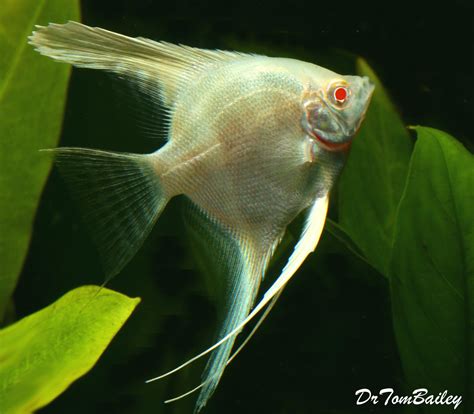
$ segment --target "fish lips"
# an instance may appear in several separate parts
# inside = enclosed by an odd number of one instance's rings
[[[343,151],[348,150],[352,142],[353,138],[355,134],[349,135],[342,135],[344,136],[339,135],[335,138],[331,136],[329,138],[324,132],[316,130],[312,135],[318,145],[319,145],[324,149],[332,152],[339,151]]]

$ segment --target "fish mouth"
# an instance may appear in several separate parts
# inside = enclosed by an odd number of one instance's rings
[[[313,134],[313,135],[316,141],[325,149],[332,152],[344,151],[348,150],[351,144],[352,140],[352,136],[346,137],[344,137],[344,140],[340,142],[336,142],[329,140],[325,138],[320,134]]]

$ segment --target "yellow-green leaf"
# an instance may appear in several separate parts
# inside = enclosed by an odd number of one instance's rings
[[[51,166],[51,160],[47,157],[40,157],[38,149],[55,147],[59,137],[70,69],[67,65],[61,65],[39,55],[27,42],[35,24],[46,24],[52,21],[60,23],[70,19],[77,20],[79,16],[79,0],[2,0],[0,8],[0,264],[0,320],[10,296],[14,289],[28,248],[32,225],[40,194]]]
[[[123,325],[139,302],[138,298],[133,299],[108,289],[95,286],[84,286],[71,291],[49,306],[0,331],[0,412],[6,414],[30,413],[50,402],[66,389],[71,383],[86,373],[91,369],[117,332]]]

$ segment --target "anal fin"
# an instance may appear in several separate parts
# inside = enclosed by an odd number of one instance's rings
[[[196,257],[202,260],[202,256],[206,257],[206,268],[202,270],[207,274],[212,273],[212,277],[216,279],[213,283],[214,288],[220,285],[218,303],[221,313],[220,324],[216,340],[223,338],[244,320],[252,308],[272,252],[274,243],[265,244],[254,234],[246,233],[241,229],[233,229],[227,228],[201,209],[194,207],[187,218],[187,227],[190,232],[191,240],[195,239],[194,246],[201,246]],[[226,368],[237,334],[231,339],[223,344],[211,354],[202,375],[202,384],[194,391],[200,390],[194,412],[198,412],[204,407],[216,388]],[[219,281],[226,281],[221,286]],[[279,240],[277,237],[275,243]]]
[[[220,335],[220,339],[209,348],[172,370],[164,374],[146,381],[151,382],[163,378],[176,372],[211,352],[218,350],[228,343],[233,344],[237,334],[268,304],[272,307],[288,282],[299,268],[310,253],[314,251],[318,243],[323,230],[326,218],[329,201],[329,194],[318,197],[310,208],[301,237],[287,263],[280,275],[266,292],[263,297],[246,317],[242,318],[233,328],[224,329],[227,333]],[[198,412],[203,406],[212,393],[200,391],[206,398],[199,397],[196,408]],[[209,372],[204,378],[204,382],[194,390],[206,388],[206,382],[210,380],[212,372]],[[219,374],[219,379],[225,367],[225,364]],[[273,250],[273,245],[269,251],[269,256]],[[223,352],[227,352],[227,347]],[[240,352],[240,348],[236,351]],[[268,261],[269,257],[265,259]],[[265,270],[266,266],[262,269]]]

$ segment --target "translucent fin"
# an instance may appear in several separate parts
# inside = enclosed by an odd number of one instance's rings
[[[50,24],[46,27],[38,26],[36,31],[30,36],[29,41],[40,53],[62,62],[67,62],[79,67],[107,70],[135,80],[145,90],[157,93],[168,107],[172,105],[179,90],[193,80],[198,73],[211,64],[242,58],[244,54],[233,52],[205,50],[162,42],[157,42],[142,38],[132,38],[103,29],[90,27],[76,22],[69,22],[65,24]]]
[[[61,174],[70,185],[72,194],[83,208],[85,221],[101,256],[107,280],[117,274],[131,259],[142,244],[168,200],[165,196],[159,180],[150,163],[150,155],[121,154],[81,148],[58,148],[50,151],[54,153]]]
[[[241,229],[232,229],[222,225],[198,207],[194,207],[186,217],[187,228],[190,232],[191,240],[196,239],[192,245],[206,274],[212,273],[214,280],[212,286],[218,289],[217,294],[219,309],[221,315],[217,339],[222,338],[235,328],[248,314],[255,301],[261,281],[278,238],[267,237],[265,243],[256,233],[248,234],[243,233]],[[234,342],[234,338],[212,353],[203,372],[201,389],[195,408],[196,412],[203,408],[215,390],[221,378],[227,364]],[[219,281],[225,282],[220,285]]]
[[[227,360],[226,365],[227,366],[232,362],[250,340],[264,321],[277,301],[281,293],[281,289],[276,296],[274,296],[262,315],[260,317],[257,323],[252,330],[245,339]],[[176,397],[174,397],[164,401],[165,404],[175,402],[195,393],[205,385],[205,382],[202,383],[190,390]]]
[[[219,333],[219,339],[225,337],[228,333],[233,331],[248,314],[254,302],[264,272],[268,262],[268,253],[263,255],[261,249],[256,249],[251,243],[246,246],[244,242],[242,247],[238,264],[230,275],[231,288],[227,296],[229,304],[226,317]],[[196,403],[195,412],[198,413],[205,405],[214,392],[222,376],[235,340],[235,336],[228,341],[224,343],[212,353],[208,361],[202,376],[203,385]]]
[[[258,320],[256,324],[252,329],[245,339],[233,353],[229,359],[228,358],[227,365],[228,365],[232,362],[243,349],[247,344],[256,332],[261,325],[265,320],[268,315],[273,308],[282,293],[281,289],[272,299],[263,313]]]
[[[209,348],[172,370],[160,376],[147,381],[149,382],[163,378],[176,372],[218,348],[228,341],[234,341],[235,335],[239,333],[247,323],[255,317],[273,298],[279,294],[304,261],[309,254],[315,250],[323,230],[326,218],[329,199],[327,194],[316,199],[309,212],[301,237],[281,274],[246,318],[241,321],[234,329],[229,332]]]

